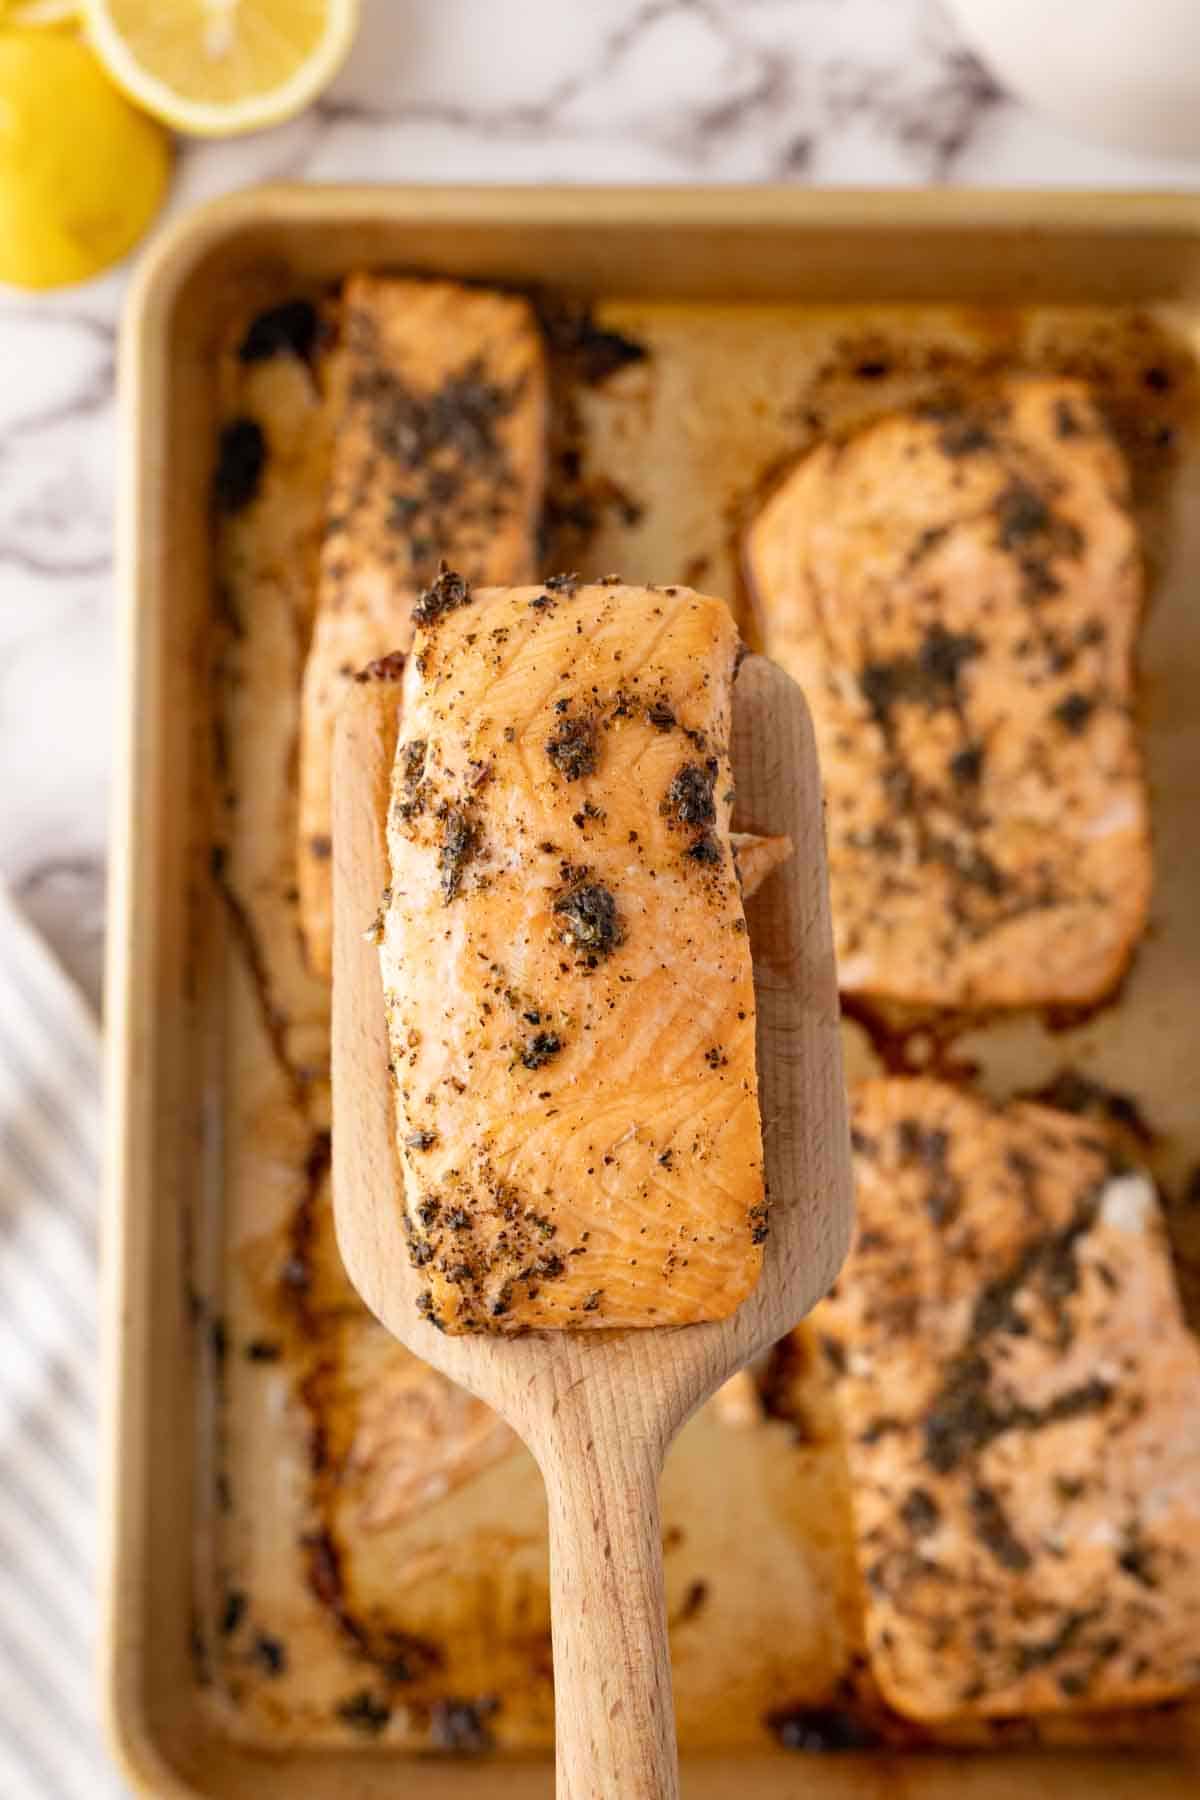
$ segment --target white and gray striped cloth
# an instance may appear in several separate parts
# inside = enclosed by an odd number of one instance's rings
[[[0,889],[0,1800],[116,1800],[124,1791],[109,1763],[98,1728],[95,1681],[96,1437],[98,1386],[97,1228],[100,1128],[99,1032],[84,1002],[29,926]]]

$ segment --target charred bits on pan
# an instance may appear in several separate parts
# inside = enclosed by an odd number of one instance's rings
[[[241,364],[251,364],[269,360],[280,354],[289,354],[311,365],[321,338],[321,322],[315,305],[308,299],[291,299],[264,310],[252,320],[238,348],[237,355]]]
[[[257,497],[267,460],[267,442],[262,427],[252,418],[241,416],[224,425],[219,434],[216,465],[213,480],[213,497],[218,510],[231,515],[242,511]]]

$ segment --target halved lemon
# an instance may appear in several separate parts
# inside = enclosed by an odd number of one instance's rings
[[[114,80],[136,102],[178,130],[196,135],[226,136],[279,123],[303,109],[329,82],[350,49],[358,23],[358,0],[82,0],[89,38]]]

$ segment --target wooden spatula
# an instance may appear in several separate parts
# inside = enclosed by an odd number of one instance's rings
[[[847,1247],[852,1212],[848,1137],[817,763],[807,709],[798,688],[770,662],[750,656],[735,687],[733,750],[739,828],[791,836],[795,854],[747,905],[758,1015],[757,1051],[771,1222],[761,1283],[735,1316],[721,1323],[627,1331],[546,1332],[518,1337],[441,1335],[416,1310],[421,1281],[406,1247],[378,951],[366,935],[388,880],[385,825],[397,726],[395,684],[367,679],[355,687],[339,721],[334,766],[333,1188],[338,1244],[348,1273],[369,1308],[408,1348],[492,1406],[528,1444],[543,1472],[549,1504],[559,1800],[671,1800],[679,1793],[657,1486],[666,1449],[684,1422],[726,1379],[798,1322],[832,1283]]]

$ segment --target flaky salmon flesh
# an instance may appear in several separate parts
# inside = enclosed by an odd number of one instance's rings
[[[328,979],[331,963],[330,772],[333,722],[348,682],[365,663],[409,647],[413,604],[444,558],[471,581],[503,584],[532,579],[535,537],[544,491],[546,375],[542,336],[530,304],[517,296],[443,280],[356,275],[343,290],[342,345],[335,367],[332,403],[335,428],[314,630],[305,670],[301,722],[298,869],[301,923],[310,967]]]
[[[668,1325],[725,1317],[750,1293],[759,1275],[766,1225],[750,949],[731,845],[730,706],[739,636],[725,604],[680,587],[636,588],[613,583],[477,590],[447,575],[425,595],[406,672],[388,832],[392,882],[378,922],[411,1257],[425,1278],[421,1310],[444,1331]]]
[[[1124,463],[1084,385],[1071,379],[1011,379],[988,397],[891,414],[807,454],[768,501],[747,535],[747,561],[767,650],[803,687],[813,715],[826,793],[832,909],[841,989],[881,1000],[967,1008],[1096,1002],[1118,983],[1145,924],[1152,878],[1148,807],[1132,709],[1134,643],[1142,599],[1142,567]]]
[[[892,1078],[862,1083],[852,1101],[858,1222],[851,1253],[832,1294],[811,1317],[828,1353],[846,1440],[872,1672],[895,1709],[923,1720],[1149,1705],[1200,1685],[1200,1350],[1183,1317],[1153,1183],[1123,1162],[1095,1123],[1026,1102],[999,1107],[932,1079]]]
[[[330,823],[332,740],[337,714],[350,684],[361,677],[400,682],[406,661],[405,647],[412,643],[411,598],[404,601],[407,618],[391,627],[377,617],[348,610],[319,613],[306,667],[301,735],[300,784],[302,807],[300,816],[301,860],[308,857],[309,873],[303,889],[306,900],[304,934],[308,965],[315,974],[329,973],[332,890],[326,848]],[[789,837],[736,832],[731,837],[733,855],[744,898],[749,899],[793,852]]]

